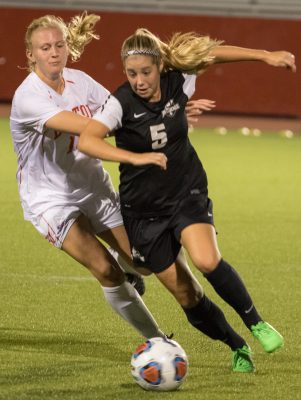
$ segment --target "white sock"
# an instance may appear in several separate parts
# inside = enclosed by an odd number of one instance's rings
[[[116,260],[119,265],[125,273],[130,273],[139,276],[141,276],[138,272],[121,257],[119,253],[112,248],[110,247],[107,248],[107,249],[115,260]]]
[[[165,337],[164,333],[159,328],[157,323],[152,315],[137,292],[130,283],[125,282],[119,286],[113,287],[102,287],[106,299],[112,307],[120,316],[134,327],[140,334],[146,338],[159,337]]]

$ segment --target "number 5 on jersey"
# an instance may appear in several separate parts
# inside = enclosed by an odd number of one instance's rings
[[[159,149],[165,146],[167,142],[167,135],[165,130],[165,126],[162,122],[161,124],[150,126],[151,137],[152,141],[152,149],[154,150]]]

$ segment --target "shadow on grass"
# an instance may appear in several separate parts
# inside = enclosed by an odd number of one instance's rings
[[[120,342],[120,347],[116,346],[116,337],[99,338],[94,335],[82,333],[64,333],[53,331],[46,331],[30,329],[18,329],[1,327],[0,331],[1,365],[0,387],[1,385],[0,399],[31,399],[96,399],[109,398],[112,391],[112,376],[116,376],[114,383],[114,389],[123,393],[130,391],[136,386],[131,377],[129,365],[130,353],[121,349],[124,343]],[[129,382],[128,387],[121,387],[122,379]]]
[[[115,337],[111,343],[108,339],[98,338],[80,337],[80,335],[84,336],[84,333],[78,334],[64,333],[53,331],[52,332],[32,329],[27,329],[3,328],[0,328],[0,347],[8,351],[21,352],[27,352],[56,354],[60,355],[91,358],[97,358],[109,361],[116,361],[116,355],[118,351],[118,359],[121,361],[128,360],[129,355],[128,352],[122,350],[122,346],[118,347],[114,346]]]

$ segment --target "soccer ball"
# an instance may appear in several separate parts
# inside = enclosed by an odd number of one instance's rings
[[[188,373],[188,361],[187,356],[184,350],[176,341],[159,337],[154,337],[139,345],[132,355],[131,360],[131,371],[136,383],[146,390],[165,391],[169,391],[177,389],[182,384]]]

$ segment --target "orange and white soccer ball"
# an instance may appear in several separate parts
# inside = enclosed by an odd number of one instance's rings
[[[154,337],[139,345],[132,355],[131,360],[131,371],[136,383],[146,390],[163,391],[170,391],[178,389],[188,375],[188,359],[186,354],[182,347],[175,341],[170,339],[164,339],[160,337]]]

